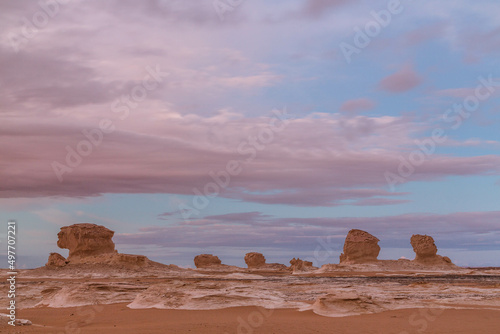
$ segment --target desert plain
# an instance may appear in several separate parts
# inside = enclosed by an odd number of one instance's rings
[[[60,228],[58,247],[70,249],[68,258],[52,252],[45,267],[16,271],[16,326],[9,325],[8,310],[0,312],[0,332],[11,333],[246,333],[393,333],[397,334],[426,333],[498,333],[500,326],[500,268],[465,268],[454,265],[452,260],[438,255],[434,241],[431,236],[413,235],[410,242],[416,254],[415,259],[378,260],[378,238],[364,231],[352,229],[347,235],[339,264],[328,264],[317,268],[310,262],[294,258],[289,264],[267,263],[264,254],[250,252],[245,255],[246,268],[224,265],[216,255],[202,253],[194,259],[196,270],[151,261],[145,256],[118,253],[112,240],[114,232],[102,226],[90,224],[77,224]],[[8,291],[8,269],[2,269],[2,286]],[[1,294],[0,303],[8,305],[7,294]]]

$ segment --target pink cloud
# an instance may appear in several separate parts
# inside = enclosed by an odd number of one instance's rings
[[[302,15],[313,18],[317,18],[326,12],[330,10],[341,6],[349,3],[354,1],[342,0],[307,0],[302,10]]]
[[[399,163],[398,155],[408,155],[408,147],[415,148],[414,138],[427,128],[404,117],[378,117],[327,115],[294,119],[268,143],[251,146],[249,139],[258,137],[262,130],[268,128],[272,118],[259,117],[251,118],[225,113],[211,117],[162,113],[163,117],[152,123],[156,111],[145,112],[131,115],[127,123],[116,123],[117,131],[104,135],[100,146],[94,146],[90,155],[83,157],[80,165],[63,174],[63,182],[59,182],[52,166],[54,160],[67,166],[68,146],[75,151],[79,144],[87,139],[82,131],[94,129],[99,121],[60,122],[34,117],[24,119],[5,117],[0,129],[3,136],[0,146],[4,163],[0,183],[0,198],[48,197],[52,196],[75,197],[98,196],[105,193],[162,193],[194,195],[193,188],[204,191],[204,186],[215,180],[208,174],[224,172],[229,161],[237,161],[242,167],[242,173],[232,177],[228,186],[218,196],[262,203],[289,204],[307,206],[336,206],[359,200],[358,205],[379,203],[395,204],[405,193],[389,193],[384,175],[385,171],[396,171]],[[500,174],[500,157],[493,155],[466,157],[441,156],[435,153],[412,175],[409,181],[436,180],[452,175]]]
[[[384,198],[368,198],[366,199],[362,199],[357,201],[352,205],[361,206],[374,206],[391,205],[402,204],[410,202],[409,200],[394,199]]]
[[[440,38],[445,34],[446,29],[448,25],[443,22],[437,23],[422,27],[414,30],[404,35],[404,43],[410,46],[414,46],[421,43],[431,39]]]
[[[436,94],[440,96],[446,96],[460,98],[464,98],[468,96],[474,95],[474,88],[453,88],[451,89],[445,89],[437,91]]]
[[[465,58],[466,62],[473,63],[478,62],[484,56],[490,54],[496,54],[500,48],[500,27],[496,27],[491,30],[485,31],[479,31],[476,26],[472,29],[469,29],[460,34],[460,38],[459,43],[463,47],[466,54]],[[474,48],[470,48],[470,45],[474,45]]]
[[[259,194],[253,194],[233,192],[227,194],[228,197],[237,198],[246,201],[268,204],[282,204],[306,206],[326,206],[353,205],[361,206],[370,205],[388,205],[406,203],[406,200],[399,200],[384,198],[377,198],[377,196],[403,196],[409,193],[399,193],[391,192],[381,189],[356,189],[338,188],[333,193],[331,189],[318,187],[310,189],[305,188],[293,189],[267,195]],[[352,200],[357,200],[353,203],[351,203]]]
[[[375,102],[369,99],[365,98],[360,98],[358,99],[348,100],[343,103],[340,107],[340,111],[351,112],[355,113],[361,111],[373,109],[375,106]]]
[[[415,72],[412,66],[406,65],[397,72],[386,77],[380,81],[379,85],[380,89],[393,93],[402,93],[410,90],[418,86],[422,82],[422,78]]]

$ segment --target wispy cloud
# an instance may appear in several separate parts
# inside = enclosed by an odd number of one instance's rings
[[[391,93],[402,93],[410,90],[416,87],[421,84],[423,80],[421,76],[417,74],[411,65],[406,65],[396,72],[382,79],[379,84],[380,89],[384,90]]]
[[[340,111],[351,112],[353,113],[372,109],[376,106],[375,102],[370,99],[366,98],[360,98],[358,99],[348,100],[344,102],[343,103],[340,107]]]

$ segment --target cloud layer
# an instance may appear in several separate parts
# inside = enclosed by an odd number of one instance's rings
[[[271,113],[269,117],[250,118],[232,113],[224,113],[211,117],[157,112],[152,110],[130,118],[130,126],[117,119],[111,121],[116,130],[110,134],[103,133],[95,123],[79,124],[54,124],[47,121],[6,118],[0,126],[4,139],[0,144],[4,160],[14,162],[3,166],[0,196],[4,198],[19,197],[67,196],[74,197],[95,196],[106,193],[150,193],[195,194],[194,187],[204,194],[207,184],[216,183],[214,175],[228,175],[228,163],[234,161],[241,172],[231,176],[226,188],[219,196],[254,202],[273,204],[290,204],[304,206],[331,206],[344,204],[367,205],[395,204],[400,202],[392,197],[406,194],[389,192],[384,174],[387,170],[396,172],[400,163],[399,158],[418,148],[412,138],[426,128],[406,117],[376,117],[317,114],[306,118],[281,120]],[[453,175],[488,175],[500,172],[500,157],[492,155],[461,157],[444,156],[436,154],[429,156],[407,181],[436,180]]]

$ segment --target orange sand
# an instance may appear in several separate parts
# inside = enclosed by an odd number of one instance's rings
[[[0,326],[0,332],[5,333],[121,333],[145,334],[150,333],[212,333],[271,334],[275,333],[292,334],[322,333],[335,334],[340,333],[365,334],[369,333],[398,334],[428,333],[439,334],[454,334],[467,333],[496,334],[500,333],[500,311],[484,309],[451,309],[446,310],[426,309],[410,309],[391,311],[375,314],[336,318],[318,316],[311,311],[302,312],[288,309],[270,310],[254,307],[240,307],[216,310],[200,311],[145,309],[134,310],[126,308],[126,304],[105,305],[65,308],[49,308],[45,307],[19,310],[18,318],[31,320],[34,325],[11,327],[3,322]]]

